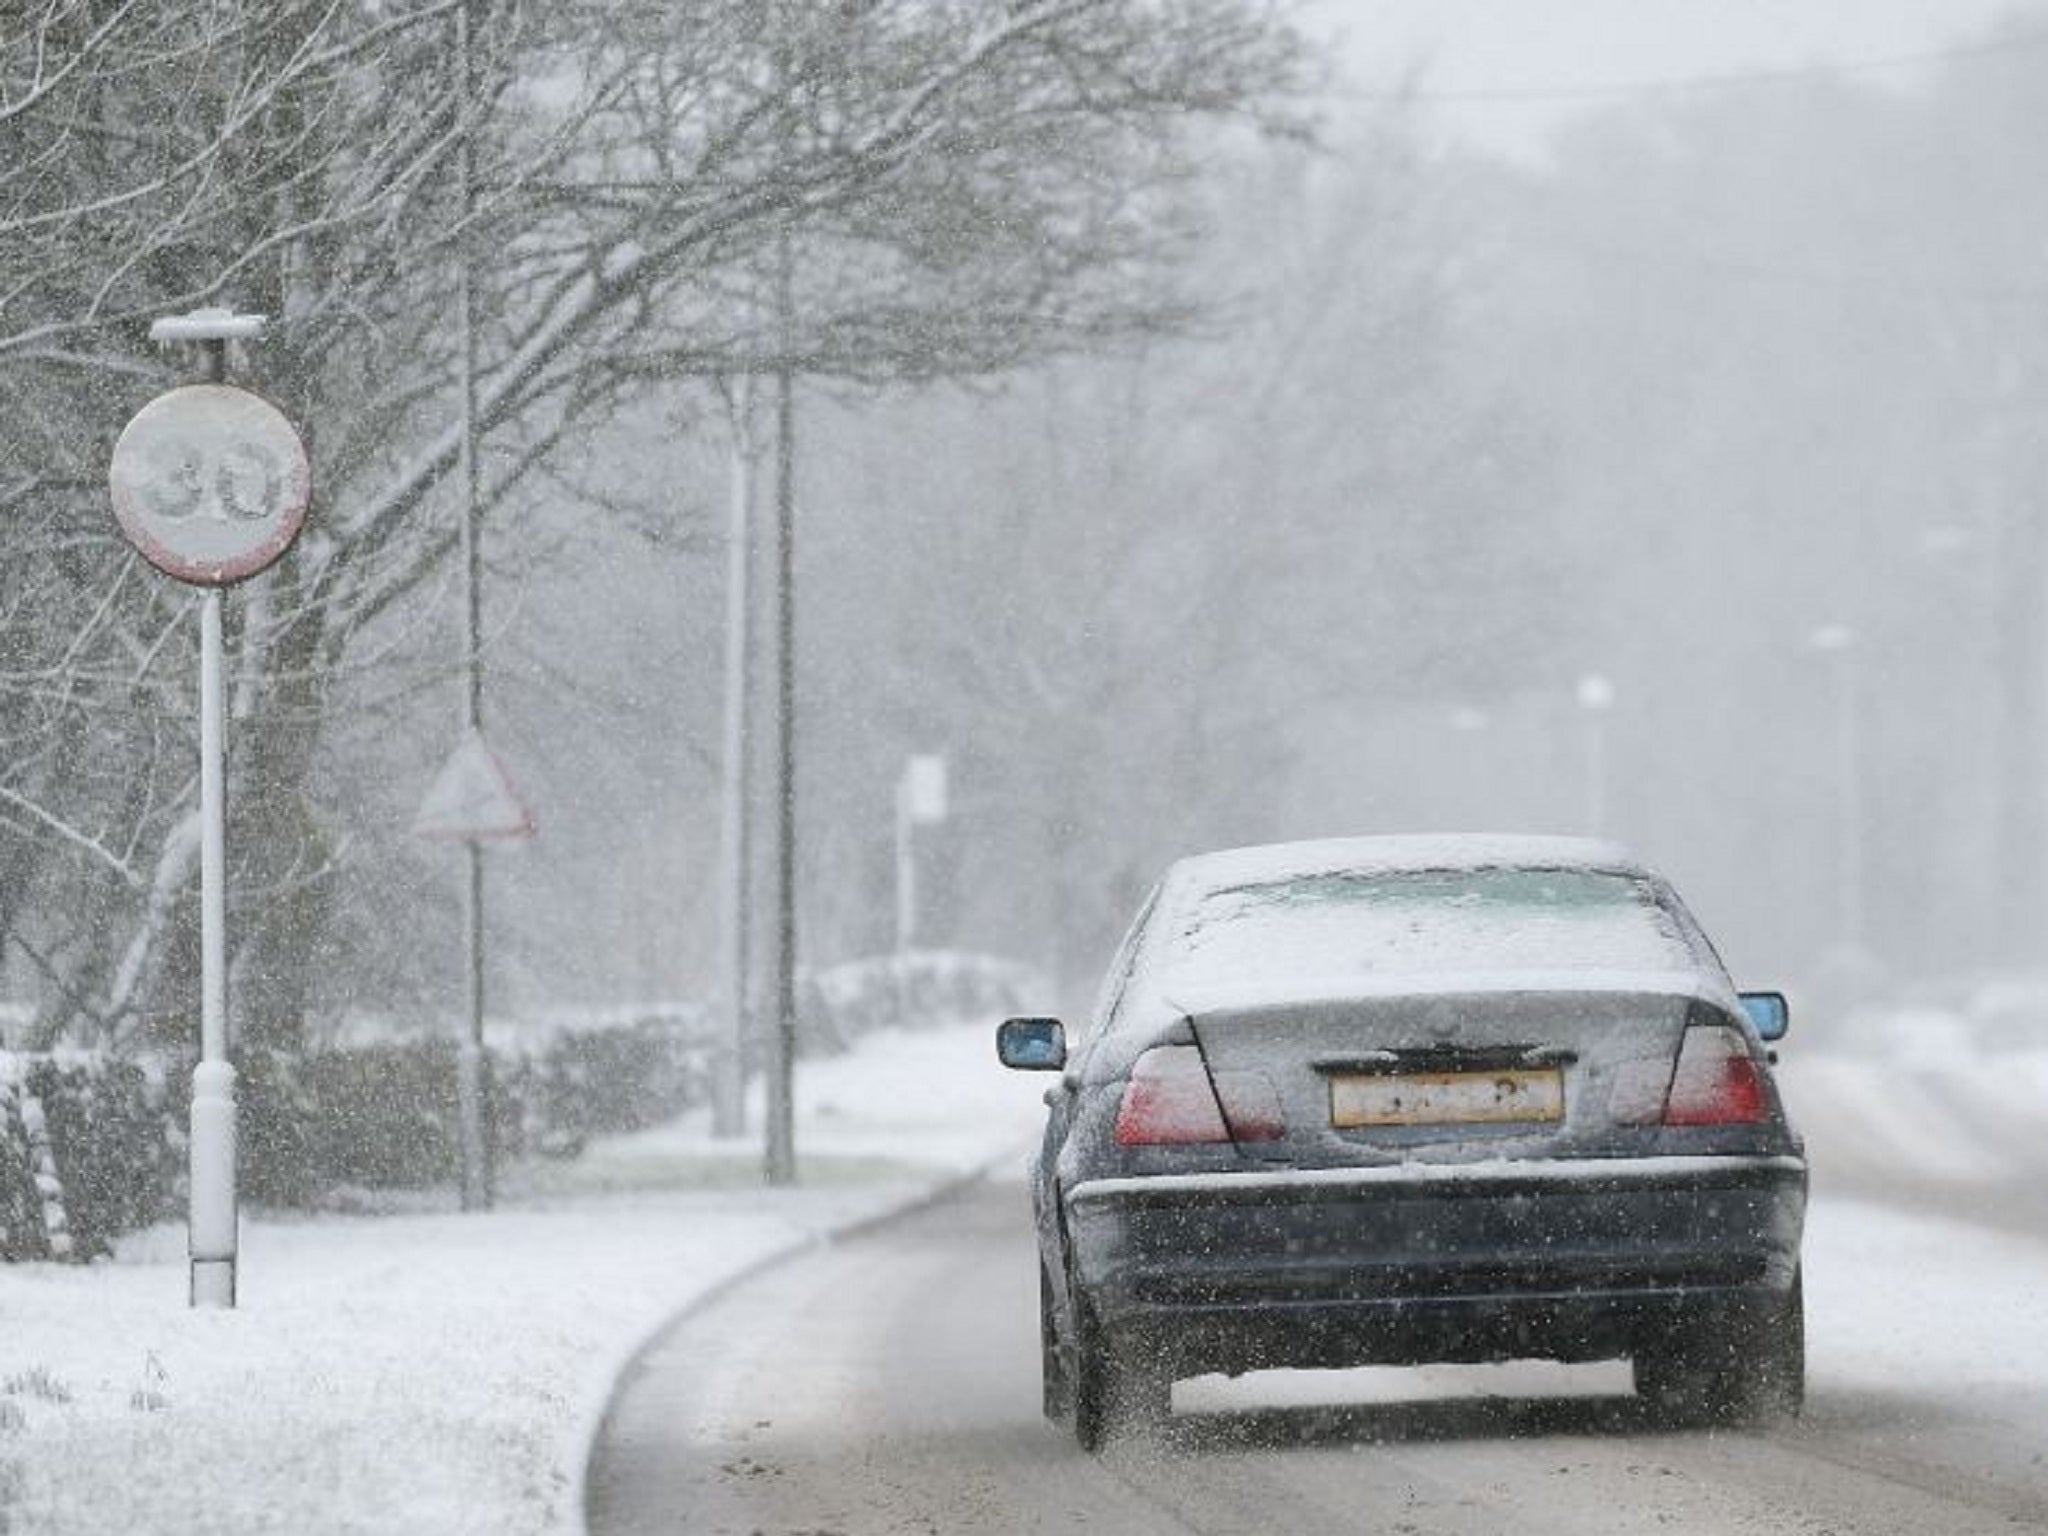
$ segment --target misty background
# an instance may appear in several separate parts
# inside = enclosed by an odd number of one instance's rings
[[[2048,238],[2037,156],[2048,92],[2048,17],[2015,15],[1909,87],[1832,71],[1603,103],[1559,126],[1545,162],[1427,145],[1423,104],[1384,100],[1331,122],[1323,150],[1223,143],[1212,164],[1203,277],[1218,306],[1200,336],[979,389],[876,396],[806,392],[800,429],[801,897],[805,956],[815,964],[887,948],[894,783],[906,753],[946,753],[956,813],[918,841],[930,893],[919,940],[1021,956],[1083,985],[1161,864],[1185,850],[1270,838],[1425,828],[1596,830],[1621,838],[1676,877],[1746,983],[1885,986],[2040,964],[2045,946],[2043,409],[2048,342],[2036,269]],[[722,455],[708,439],[695,456],[652,422],[617,450],[641,489],[660,481],[675,523],[644,547],[611,539],[561,551],[543,584],[501,548],[495,685],[518,726],[506,747],[547,822],[537,846],[506,862],[500,960],[522,999],[704,990],[713,972]],[[1606,709],[1580,703],[1587,677],[1612,685]]]

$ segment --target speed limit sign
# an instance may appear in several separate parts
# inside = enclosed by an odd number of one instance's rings
[[[288,548],[303,524],[310,496],[310,466],[301,437],[282,412],[258,395],[226,384],[201,384],[175,389],[147,403],[123,430],[112,455],[110,478],[115,515],[126,536],[152,565],[180,581],[207,586],[226,586],[264,570]]]

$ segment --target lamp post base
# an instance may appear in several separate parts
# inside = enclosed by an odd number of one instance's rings
[[[234,1308],[236,1304],[236,1260],[208,1260],[194,1259],[191,1263],[191,1305],[195,1308]]]
[[[235,1283],[238,1254],[238,1209],[236,1185],[235,1071],[227,1062],[203,1060],[194,1071],[190,1145],[190,1204],[191,1306],[234,1307]]]

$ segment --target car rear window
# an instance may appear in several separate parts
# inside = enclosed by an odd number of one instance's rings
[[[1664,972],[1697,966],[1678,923],[1652,882],[1626,873],[1579,869],[1500,868],[1479,870],[1331,873],[1233,887],[1204,894],[1172,944],[1168,965],[1176,979],[1231,984],[1278,971],[1298,976],[1586,971]]]

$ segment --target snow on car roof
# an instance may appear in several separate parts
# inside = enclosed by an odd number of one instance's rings
[[[1647,872],[1621,844],[1599,839],[1528,834],[1452,833],[1354,836],[1241,847],[1185,857],[1173,865],[1168,878],[1174,883],[1216,889],[1336,872],[1363,873],[1527,867],[1554,869],[1590,869]]]
[[[1617,843],[1581,838],[1493,835],[1344,838],[1236,849],[1184,859],[1170,872],[1137,989],[1186,1005],[1323,996],[1520,990],[1644,991],[1732,1000],[1729,984],[1666,885]]]

